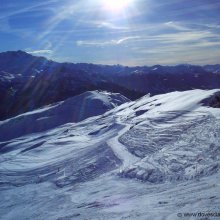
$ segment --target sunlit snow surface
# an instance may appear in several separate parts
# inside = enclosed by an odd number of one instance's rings
[[[220,135],[220,109],[203,105],[204,100],[212,99],[219,90],[204,91],[200,90],[193,90],[184,92],[176,92],[152,97],[146,96],[134,102],[128,102],[99,116],[91,117],[81,122],[75,123],[67,123],[50,130],[26,135],[0,142],[0,218],[5,219],[168,219],[179,219],[177,213],[206,212],[220,212]],[[10,121],[1,122],[0,132],[4,132],[4,123],[10,123]],[[11,126],[15,134],[19,128]],[[32,114],[26,114],[21,117],[31,117]],[[183,219],[195,219],[195,217],[186,217]],[[210,219],[220,219],[214,217]]]

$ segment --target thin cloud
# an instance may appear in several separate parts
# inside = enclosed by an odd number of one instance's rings
[[[114,45],[118,45],[122,44],[127,41],[131,41],[130,40],[141,38],[138,36],[130,36],[132,37],[128,37],[122,38],[118,40],[101,41],[81,41],[81,40],[76,42],[76,45],[79,46],[103,46]]]
[[[55,0],[51,0],[49,1],[43,2],[31,5],[27,7],[22,8],[22,9],[15,10],[13,11],[7,12],[4,14],[3,12],[2,15],[1,14],[0,19],[4,19],[14,16],[18,14],[21,14],[26,12],[30,12],[36,9],[37,8],[44,7],[52,3],[57,2],[59,1]]]
[[[37,50],[33,51],[25,51],[28,53],[34,55],[48,55],[49,53],[49,55],[53,53],[53,51],[51,50]]]
[[[191,29],[185,26],[178,22],[170,21],[168,22],[166,22],[165,25],[166,26],[169,28],[172,28],[179,31],[187,31],[191,30]]]
[[[86,19],[84,20],[82,19],[78,21],[78,24],[81,25],[86,25],[88,27],[97,28],[101,28],[116,30],[128,30],[131,29],[127,26],[124,26],[116,24],[112,22],[105,20],[107,21],[100,20],[96,20],[90,21]]]

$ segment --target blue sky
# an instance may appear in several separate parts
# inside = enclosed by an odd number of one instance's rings
[[[99,63],[102,64],[120,64],[132,66],[137,65],[152,65],[156,64],[171,65],[182,63],[201,64],[213,64],[220,63],[220,1],[218,0],[144,0],[129,0],[128,4],[119,10],[112,10],[106,7],[106,0],[1,0],[0,11],[0,51],[15,50],[23,50],[35,55],[40,55],[58,61]]]

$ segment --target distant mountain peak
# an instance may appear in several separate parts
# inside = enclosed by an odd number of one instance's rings
[[[28,55],[32,56],[32,55],[22,50],[18,50],[16,51],[8,51],[0,53],[0,54],[5,55]]]

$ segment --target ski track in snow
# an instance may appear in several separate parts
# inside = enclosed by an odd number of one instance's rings
[[[119,142],[119,138],[130,129],[131,125],[127,126],[123,125],[126,126],[118,132],[117,136],[116,136],[112,138],[107,141],[108,146],[110,146],[116,156],[121,160],[123,164],[122,165],[122,169],[126,168],[140,160],[141,159],[135,156],[136,155],[131,154],[125,146]]]

